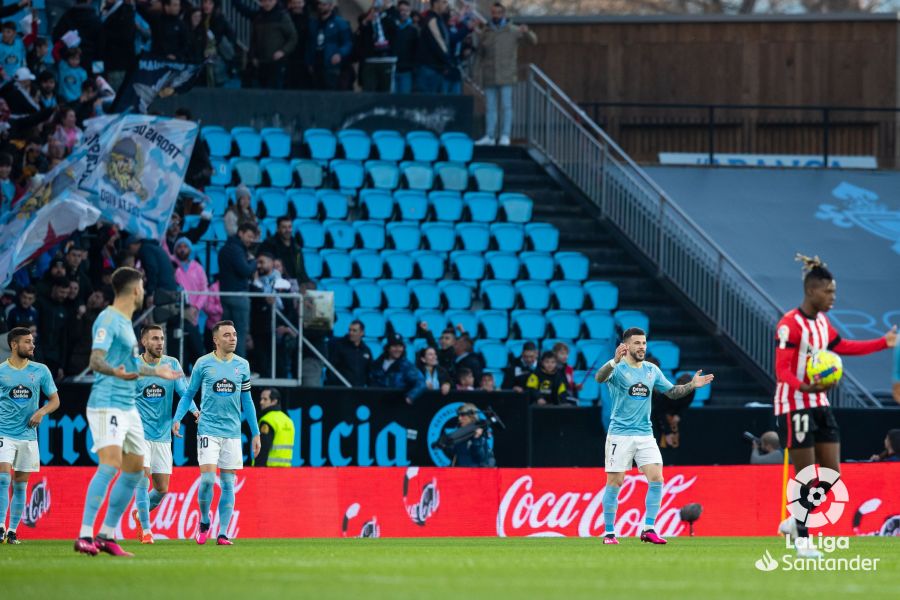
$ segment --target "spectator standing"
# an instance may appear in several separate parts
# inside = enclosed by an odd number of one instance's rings
[[[67,304],[69,292],[69,282],[62,277],[53,281],[49,298],[41,301],[38,310],[40,317],[38,324],[38,329],[42,342],[38,347],[40,351],[39,361],[45,363],[56,380],[64,377],[64,367],[68,358],[69,334],[72,316]]]
[[[537,44],[537,36],[524,25],[516,25],[507,20],[505,7],[499,2],[491,5],[491,18],[487,26],[482,27],[478,42],[478,53],[480,82],[485,92],[486,112],[486,135],[475,143],[482,145],[494,145],[497,133],[498,99],[502,113],[502,121],[499,140],[500,145],[509,145],[512,123],[512,100],[513,86],[516,82],[518,69],[517,56],[519,44],[526,40],[533,44]]]
[[[313,88],[321,90],[337,90],[342,88],[341,69],[350,58],[352,51],[352,36],[350,27],[346,20],[334,12],[336,0],[318,0],[318,18],[310,20],[306,54],[306,63],[313,81]]]
[[[258,236],[258,227],[253,223],[246,222],[239,226],[236,235],[230,236],[219,253],[219,283],[222,292],[249,292],[249,283],[256,269],[256,259],[250,252],[250,248],[256,243]],[[240,356],[246,356],[246,339],[249,332],[250,302],[248,297],[239,294],[220,297],[223,311],[223,319],[233,321],[238,334],[236,353]]]
[[[176,264],[177,262],[174,253],[176,242],[182,237],[186,238],[193,244],[197,244],[210,225],[211,221],[211,215],[202,214],[198,226],[193,228],[187,232],[182,233],[182,218],[177,212],[173,212],[169,226],[166,231],[165,241],[166,247],[164,248]]]
[[[397,59],[390,41],[395,38],[396,10],[392,7],[386,6],[385,0],[374,0],[371,9],[360,15],[357,32],[358,54],[361,60],[360,71],[360,83],[363,91],[374,92],[391,92]]]
[[[455,356],[454,363],[454,371],[458,371],[463,368],[468,368],[471,372],[473,377],[472,386],[480,383],[484,366],[481,357],[473,352],[473,342],[468,334],[464,333],[456,340],[454,347],[454,352]]]
[[[6,311],[6,324],[9,329],[24,326],[25,323],[36,323],[40,320],[35,303],[37,299],[37,290],[31,285],[20,290],[17,296],[17,300],[15,304],[9,306]]]
[[[59,88],[58,95],[65,103],[71,103],[80,100],[82,92],[82,84],[86,82],[88,78],[87,72],[82,66],[83,54],[81,48],[76,47],[72,48],[68,48],[64,51],[63,58],[57,65],[57,69],[59,76]]]
[[[221,5],[217,0],[202,0],[200,4],[204,26],[207,31],[212,34],[215,52],[214,63],[211,67],[212,77],[208,77],[207,86],[219,86],[232,76],[236,54],[237,42],[233,28],[222,12]]]
[[[67,271],[65,261],[60,258],[54,258],[51,262],[47,270],[35,286],[38,298],[38,308],[45,301],[50,299],[53,285],[55,281],[64,280],[67,276]]]
[[[283,274],[286,278],[296,280],[299,284],[310,280],[305,270],[302,249],[293,236],[292,220],[287,215],[277,218],[277,229],[275,235],[269,237],[260,247],[260,252],[270,252],[273,257],[281,262],[284,269]]]
[[[193,62],[203,62],[206,57],[214,51],[214,41],[208,36],[208,32],[203,23],[202,12],[200,8],[188,5],[185,14],[184,19],[188,27],[190,43],[190,47],[187,53],[187,59]],[[211,41],[212,46],[210,50]]]
[[[87,257],[87,250],[79,244],[71,241],[67,246],[66,253],[64,258],[66,265],[67,277],[78,282],[80,292],[77,299],[79,304],[84,304],[87,298],[93,291],[93,285],[88,274],[85,262],[84,262]]]
[[[181,0],[162,0],[162,11],[152,10],[144,4],[139,4],[138,8],[150,26],[152,41],[152,53],[161,58],[165,58],[169,60],[187,60],[191,45],[189,27],[181,17]]]
[[[233,236],[237,234],[239,228],[245,224],[250,224],[258,228],[257,218],[251,206],[251,194],[248,188],[242,184],[235,190],[236,201],[229,204],[224,216],[224,223],[226,231],[229,236]]]
[[[199,190],[204,189],[210,182],[213,172],[208,143],[203,138],[198,138],[195,143],[185,177],[185,182]],[[208,228],[211,214],[205,211],[201,214],[204,222],[196,231],[200,231],[196,239],[190,236],[195,244]],[[174,113],[174,118],[189,121],[193,120],[191,112],[185,108],[177,108]]]
[[[520,392],[524,391],[527,378],[534,373],[537,366],[537,348],[535,344],[529,341],[523,345],[520,357],[514,360],[504,371],[504,375],[502,385],[502,389]]]
[[[417,53],[417,65],[415,80],[415,91],[421,93],[440,94],[444,85],[444,80],[451,67],[450,50],[450,36],[445,17],[449,9],[448,0],[432,0],[431,9],[423,18],[420,30]]]
[[[408,0],[400,0],[397,4],[397,8],[394,14],[395,23],[393,29],[393,36],[391,40],[391,46],[397,59],[394,77],[394,92],[406,94],[413,91],[413,76],[416,63],[416,52],[419,34],[419,30],[411,16],[411,8]]]
[[[40,78],[40,75],[45,73],[55,74],[55,62],[53,58],[47,38],[40,37],[35,40],[33,47],[29,51],[26,58],[28,68],[33,73]]]
[[[27,67],[22,66],[10,73],[13,79],[0,89],[0,94],[6,101],[11,112],[18,115],[32,115],[39,112],[41,108],[40,104],[36,101],[33,95],[33,83],[36,78]]]
[[[179,287],[188,292],[208,292],[207,276],[201,264],[193,256],[194,250],[190,238],[180,236],[174,244],[174,254],[177,261],[175,272],[175,280]],[[186,364],[192,364],[204,353],[203,337],[199,329],[199,316],[206,306],[209,296],[194,294],[189,294],[186,299],[184,332],[186,354],[183,361]]]
[[[426,389],[424,379],[421,373],[405,356],[405,343],[402,337],[398,335],[391,338],[385,351],[373,364],[369,376],[369,384],[374,387],[393,388],[399,388],[403,391],[407,404],[413,404]]]
[[[251,308],[250,331],[252,330],[254,367],[264,377],[272,377],[272,348],[273,344],[272,317],[273,310],[283,308],[283,304],[280,298],[274,297],[265,298],[251,298]],[[256,275],[252,287],[254,292],[272,294],[276,293],[276,283],[282,280],[281,274],[274,270],[274,256],[269,252],[260,249],[256,259]]]
[[[290,89],[310,89],[310,78],[305,59],[309,37],[309,16],[304,0],[288,0],[288,13],[297,36],[297,43],[294,49],[286,59],[287,72],[286,77],[286,86]]]
[[[43,70],[37,77],[37,83],[38,87],[37,94],[35,99],[39,105],[41,109],[49,109],[56,108],[58,104],[56,93],[57,81],[53,71],[49,70]]]
[[[465,62],[470,54],[472,48],[470,34],[475,25],[469,12],[461,14],[457,11],[450,11],[450,17],[447,23],[449,34],[449,52],[451,65],[444,78],[443,93],[457,95],[462,93],[463,70]]]
[[[71,31],[77,31],[83,56],[84,64],[90,65],[97,60],[102,60],[105,50],[105,30],[92,0],[75,0],[75,5],[67,10],[53,28],[52,39],[59,42],[65,34]]]
[[[99,313],[109,305],[109,300],[102,291],[96,290],[88,296],[84,313],[77,313],[74,317],[74,323],[69,324],[71,341],[67,364],[64,372],[68,375],[78,375],[88,368],[91,350],[93,342],[92,327]]]
[[[157,240],[144,239],[138,241],[140,245],[137,256],[145,275],[145,297],[150,305],[161,305],[175,302],[175,292],[179,289],[176,281],[174,267],[168,255]],[[170,335],[169,339],[175,337]]]
[[[424,378],[427,389],[433,391],[440,391],[441,395],[446,395],[450,392],[451,386],[451,379],[448,371],[438,364],[438,359],[436,350],[432,347],[426,347],[419,351],[417,359],[419,368]]]
[[[758,443],[755,439],[752,443],[753,447],[750,459],[750,464],[783,464],[784,458],[783,450],[781,448],[778,434],[774,431],[767,431],[761,435]]]
[[[532,397],[532,401],[539,405],[562,405],[575,404],[566,385],[564,374],[557,367],[557,361],[555,355],[548,351],[541,356],[540,366],[526,379],[526,389]]]
[[[329,344],[328,357],[330,362],[341,375],[354,387],[365,387],[373,357],[370,349],[363,341],[365,329],[363,323],[357,319],[350,323],[347,334],[340,338],[332,339]],[[341,385],[340,381],[330,370],[326,377],[326,385]]]
[[[255,69],[259,86],[265,88],[280,89],[284,87],[286,63],[286,58],[297,46],[297,35],[290,17],[276,0],[259,0],[260,10],[253,19],[249,53],[249,57]]]
[[[101,20],[105,38],[105,44],[102,55],[104,64],[104,76],[107,81],[114,89],[118,90],[124,80],[125,74],[137,66],[136,41],[137,34],[136,12],[133,0],[106,0],[101,12]]]

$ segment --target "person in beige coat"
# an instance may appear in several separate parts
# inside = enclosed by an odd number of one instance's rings
[[[475,142],[479,145],[494,145],[496,140],[498,115],[497,103],[499,99],[502,112],[502,122],[499,140],[500,145],[509,145],[513,114],[512,101],[513,86],[517,80],[517,57],[518,45],[525,40],[536,45],[538,37],[524,25],[516,25],[507,20],[505,7],[498,2],[491,6],[491,20],[479,30],[478,51],[480,81],[485,93],[486,105],[486,129],[484,137]]]

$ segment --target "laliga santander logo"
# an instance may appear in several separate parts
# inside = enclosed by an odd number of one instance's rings
[[[419,467],[411,467],[406,470],[403,485],[403,501],[405,510],[415,524],[419,526],[424,526],[428,518],[432,516],[439,507],[440,497],[436,477],[421,488],[419,499],[416,503],[410,504],[408,499],[410,483],[413,479],[417,477],[419,471]]]
[[[842,515],[849,498],[849,494],[845,485],[840,479],[840,473],[831,469],[810,465],[800,471],[788,482],[787,491],[788,511],[792,517],[809,528],[817,528],[836,523]],[[815,510],[826,503],[827,495],[826,489],[821,484],[828,483],[833,494],[833,498],[830,504],[824,512]],[[807,495],[803,497],[803,486],[807,486]]]
[[[373,515],[371,519],[365,522],[362,526],[359,534],[351,537],[364,538],[376,538],[380,537],[381,529],[377,522],[377,517]],[[358,516],[361,507],[359,503],[353,503],[346,509],[342,522],[342,537],[348,537],[348,532],[350,521]]]
[[[497,535],[501,537],[515,536],[546,537],[576,535],[580,537],[595,537],[603,535],[604,527],[602,504],[603,487],[594,492],[565,491],[558,494],[550,491],[540,494],[533,492],[534,482],[532,475],[523,475],[512,484],[503,495],[497,514]],[[679,473],[665,483],[658,517],[655,528],[661,536],[677,536],[684,528],[678,509],[671,506],[678,495],[691,487],[697,478],[687,479]],[[616,529],[622,537],[639,535],[644,519],[644,509],[632,508],[622,509],[635,493],[637,484],[646,489],[646,479],[641,475],[627,475],[619,494],[619,518],[616,524]],[[643,508],[643,493],[637,496]]]

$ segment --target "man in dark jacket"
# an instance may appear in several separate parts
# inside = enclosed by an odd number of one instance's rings
[[[313,89],[334,90],[340,89],[342,65],[349,60],[352,52],[352,38],[351,29],[347,21],[334,12],[335,0],[318,0],[318,18],[310,20],[306,54],[306,63],[313,80]]]
[[[369,385],[373,387],[398,388],[403,390],[407,404],[413,404],[426,389],[424,378],[421,373],[405,356],[405,344],[401,336],[395,336],[390,341],[383,355],[372,364],[369,375]]]
[[[256,259],[250,252],[250,248],[256,243],[258,236],[258,228],[253,223],[244,223],[239,226],[237,235],[229,237],[219,253],[219,274],[220,292],[248,292],[251,278],[256,270]],[[249,297],[237,295],[235,296],[222,296],[223,319],[234,321],[238,337],[237,354],[242,357],[246,356],[246,337],[248,333],[250,306]]]
[[[162,0],[162,13],[150,11],[146,4],[139,4],[138,9],[150,25],[151,29],[152,44],[151,48],[154,55],[171,60],[184,60],[188,58],[192,47],[190,33],[187,23],[180,17],[181,7],[181,0]]]
[[[392,7],[385,9],[383,0],[376,0],[369,11],[360,15],[357,32],[358,54],[360,61],[360,81],[363,91],[378,92],[391,92],[393,73],[397,60],[390,42],[394,38],[396,19],[395,14],[397,10]]]
[[[480,386],[484,365],[480,356],[474,353],[473,348],[473,342],[471,338],[468,334],[463,333],[456,341],[454,348],[455,357],[454,364],[454,371],[464,368],[468,368],[472,372],[474,379],[474,386]]]
[[[283,8],[277,4],[277,0],[259,0],[261,10],[256,15],[253,20],[249,53],[249,57],[256,70],[259,87],[280,89],[284,87],[286,58],[297,46],[297,34],[291,19]]]
[[[91,72],[93,61],[101,60],[105,51],[105,31],[95,8],[91,0],[75,0],[75,4],[65,12],[53,28],[52,35],[54,42],[59,41],[63,35],[72,30],[77,31],[80,37],[81,59],[81,64],[86,71]]]
[[[557,361],[554,353],[549,351],[542,354],[540,366],[526,379],[526,390],[529,394],[533,402],[539,405],[574,405],[575,401],[570,395],[563,370],[557,368]]]
[[[39,347],[39,361],[47,365],[55,380],[63,376],[69,348],[69,329],[72,315],[68,307],[69,282],[65,279],[55,279],[52,284],[49,299],[40,299],[38,306],[38,311],[40,319],[38,323],[38,331],[41,341]]]
[[[288,13],[297,35],[297,43],[293,51],[287,56],[286,86],[290,89],[308,89],[310,85],[310,79],[305,60],[309,29],[309,13],[304,0],[291,0],[287,3]]]
[[[350,323],[347,335],[341,338],[332,339],[329,345],[329,360],[336,370],[344,376],[353,387],[365,387],[372,359],[370,348],[362,341],[364,334],[364,325],[360,320],[355,320]],[[341,385],[340,381],[330,370],[326,379],[327,385]]]
[[[431,10],[423,17],[417,50],[417,68],[415,80],[415,87],[418,92],[423,93],[440,94],[443,89],[445,77],[451,67],[450,44],[449,30],[445,21],[445,16],[449,9],[448,0],[432,0],[431,5]]]
[[[520,392],[524,391],[526,379],[535,371],[537,364],[537,348],[535,344],[529,341],[523,345],[520,357],[516,359],[508,366],[504,369],[502,389]]]
[[[134,0],[106,0],[101,13],[102,25],[106,41],[102,56],[104,64],[104,77],[113,89],[118,89],[122,83],[127,72],[136,67],[137,60],[135,52],[135,38],[137,30],[135,19],[135,13]]]
[[[162,248],[157,240],[145,239],[140,241],[140,248],[136,256],[141,264],[146,276],[145,289],[145,294],[148,300],[152,298],[155,304],[162,303],[162,298],[153,298],[158,291],[173,292],[177,290],[178,286],[174,276],[174,267],[168,255]]]
[[[283,276],[288,279],[295,279],[300,283],[307,282],[309,278],[305,270],[304,261],[301,247],[296,241],[293,236],[292,220],[287,215],[277,218],[277,230],[275,235],[268,238],[260,247],[260,251],[270,252],[276,259],[281,261],[284,268]]]
[[[413,85],[413,71],[416,65],[416,51],[419,34],[419,29],[412,21],[410,3],[406,0],[400,0],[397,4],[391,46],[393,53],[397,58],[394,80],[394,93],[411,93]]]

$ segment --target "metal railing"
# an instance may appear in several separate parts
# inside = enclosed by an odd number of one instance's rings
[[[640,251],[658,268],[658,276],[666,279],[686,296],[715,325],[717,333],[727,337],[774,381],[774,333],[777,322],[784,311],[598,126],[536,66],[531,65],[526,79],[518,84],[514,96],[513,137],[528,140],[529,146],[557,168],[595,204],[606,218],[635,244]],[[836,406],[879,406],[877,400],[846,370],[841,384],[829,394]]]

